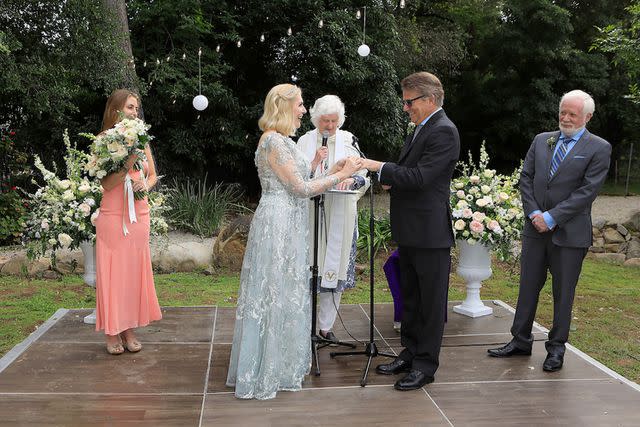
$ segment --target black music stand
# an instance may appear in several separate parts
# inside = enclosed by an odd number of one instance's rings
[[[373,189],[377,172],[369,172],[369,175],[371,183],[369,191],[370,211],[369,232],[370,236],[370,314],[370,333],[369,340],[364,351],[334,352],[329,353],[332,359],[337,356],[358,355],[364,355],[368,357],[365,370],[360,383],[362,387],[366,386],[367,378],[371,363],[374,357],[380,356],[392,358],[396,358],[396,355],[380,352],[378,350],[374,338],[374,219],[375,221],[373,208],[374,203]],[[360,152],[361,156],[365,159],[364,155]]]
[[[337,345],[341,345],[355,348],[354,344],[344,342],[340,341],[336,342],[327,339],[321,336],[316,333],[317,310],[318,274],[318,241],[319,235],[318,230],[321,224],[320,217],[320,210],[324,208],[324,193],[311,198],[314,202],[314,226],[313,255],[313,263],[310,269],[312,273],[312,308],[311,331],[312,361],[312,365],[315,366],[315,375],[320,376],[320,369],[318,357],[318,349],[325,347],[332,344]]]

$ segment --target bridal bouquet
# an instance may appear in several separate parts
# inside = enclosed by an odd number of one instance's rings
[[[139,158],[134,165],[134,170],[142,170],[142,161],[146,160],[144,149],[153,138],[148,132],[150,125],[145,124],[141,119],[134,119],[124,118],[112,128],[96,136],[91,134],[84,133],[80,135],[93,139],[91,153],[85,169],[90,176],[100,180],[110,173],[122,170],[125,166],[127,158],[132,154],[136,154]],[[138,200],[147,196],[147,191],[136,191],[133,196]]]
[[[46,168],[38,156],[35,157],[35,165],[42,175],[44,182],[43,186],[34,180],[35,184],[39,186],[38,190],[30,196],[29,211],[23,236],[23,240],[27,247],[28,257],[33,258],[43,256],[47,251],[51,251],[55,263],[55,251],[59,249],[73,249],[78,247],[81,242],[86,240],[91,241],[95,238],[95,229],[93,223],[98,214],[102,195],[101,186],[97,183],[91,181],[83,174],[88,155],[71,146],[68,135],[65,131],[64,140],[66,148],[65,161],[67,178],[63,179]]]
[[[451,192],[451,201],[455,238],[459,240],[465,240],[470,244],[483,244],[496,251],[498,258],[504,260],[514,257],[514,243],[519,240],[521,230],[524,224],[524,216],[521,202],[518,191],[515,187],[519,179],[521,167],[517,168],[510,176],[499,175],[493,170],[488,168],[489,158],[483,141],[480,151],[480,160],[478,165],[474,164],[470,152],[468,163],[459,162],[458,168],[461,172],[461,176],[452,181]]]

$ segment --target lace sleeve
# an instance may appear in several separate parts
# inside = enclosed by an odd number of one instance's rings
[[[337,184],[339,180],[336,175],[324,176],[306,180],[298,169],[292,151],[295,147],[288,147],[282,138],[274,134],[268,136],[264,142],[268,164],[287,191],[293,195],[300,198],[308,198],[322,193],[333,186]]]

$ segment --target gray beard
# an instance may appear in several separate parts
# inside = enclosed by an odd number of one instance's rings
[[[574,136],[583,129],[585,128],[583,127],[582,127],[570,130],[566,130],[561,126],[559,126],[560,131],[567,137],[571,138]]]

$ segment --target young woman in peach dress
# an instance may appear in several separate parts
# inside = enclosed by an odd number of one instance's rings
[[[96,222],[96,331],[104,330],[106,338],[106,347],[108,352],[115,355],[123,353],[126,349],[131,352],[141,351],[142,346],[134,334],[134,330],[162,317],[155,290],[152,268],[149,242],[150,230],[149,206],[146,198],[134,201],[136,222],[131,221],[131,217],[126,200],[128,196],[125,192],[125,180],[130,177],[134,192],[150,188],[158,181],[150,147],[146,146],[143,173],[132,168],[138,156],[133,155],[129,157],[123,170],[109,174],[100,181],[104,190],[99,213]],[[103,118],[102,131],[112,128],[120,119],[121,113],[130,118],[137,118],[140,105],[140,100],[137,94],[124,89],[119,89],[112,93],[107,102]]]

